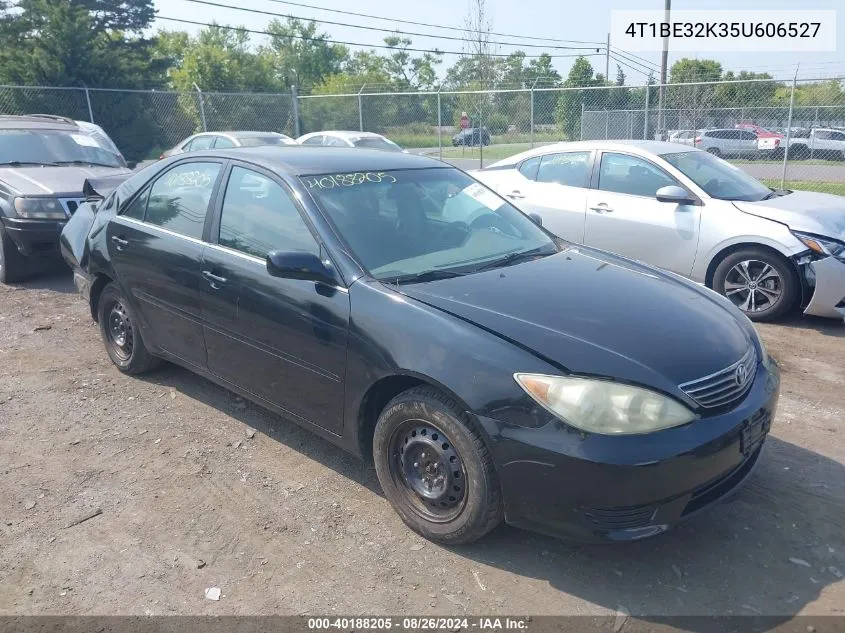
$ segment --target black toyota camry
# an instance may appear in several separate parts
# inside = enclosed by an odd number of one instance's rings
[[[101,331],[107,352],[120,371],[133,374],[153,369],[162,358],[188,368],[364,457],[372,457],[386,497],[409,527],[431,539],[452,545],[477,539],[504,522],[576,540],[630,540],[656,534],[730,494],[748,477],[759,459],[776,406],[780,379],[752,325],[727,299],[676,276],[599,251],[563,242],[467,174],[430,158],[365,150],[292,147],[238,149],[184,154],[156,163],[107,192],[88,182],[89,203],[80,208],[63,231],[62,251]]]

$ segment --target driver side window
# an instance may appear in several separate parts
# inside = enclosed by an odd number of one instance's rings
[[[629,155],[612,153],[603,153],[601,161],[598,189],[604,191],[613,192],[645,197],[654,197],[658,189],[667,186],[681,186],[679,182],[650,162],[641,158]]]

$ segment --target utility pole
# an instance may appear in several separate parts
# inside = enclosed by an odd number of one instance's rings
[[[660,82],[658,100],[658,133],[663,135],[664,119],[664,113],[665,85],[667,81],[668,49],[669,39],[668,36],[663,38],[663,45],[661,59],[660,78]],[[664,7],[664,22],[669,23],[671,6],[671,0],[665,0]]]
[[[605,81],[609,83],[609,77],[610,55],[610,33],[607,34],[606,53],[605,76]]]

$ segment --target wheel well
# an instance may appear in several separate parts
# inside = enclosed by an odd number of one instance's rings
[[[90,293],[89,303],[92,317],[95,322],[98,322],[98,306],[101,293],[105,286],[113,281],[111,278],[104,274],[97,274],[94,281],[91,286]]]
[[[379,380],[370,387],[362,400],[358,416],[358,436],[361,455],[369,459],[372,455],[372,442],[376,423],[380,414],[384,409],[388,402],[401,393],[415,387],[429,384],[421,379],[409,376],[389,376]]]
[[[749,243],[740,243],[727,247],[715,255],[709,263],[705,278],[705,285],[709,288],[713,289],[713,279],[716,269],[723,260],[732,253],[745,249],[750,248],[766,251],[778,257],[787,262],[799,281],[800,277],[799,272],[793,260],[785,256],[776,249],[766,245],[758,243],[751,242]]]

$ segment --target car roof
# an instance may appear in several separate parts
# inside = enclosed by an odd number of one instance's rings
[[[53,115],[47,115],[33,114],[31,115],[0,115],[0,128],[5,129],[45,129],[77,131],[81,128],[71,119]]]
[[[565,151],[589,151],[593,150],[618,151],[624,151],[641,155],[679,153],[694,151],[702,151],[687,145],[662,141],[640,140],[593,140],[587,141],[560,142],[538,147],[499,161],[487,167],[494,167],[515,164],[533,156]]]
[[[327,135],[334,136],[351,140],[361,138],[385,138],[380,134],[371,132],[355,131],[331,130],[324,130],[305,134],[299,137],[301,139],[309,138],[314,136],[323,135]]]
[[[297,145],[280,146],[242,147],[223,150],[199,151],[188,154],[192,159],[207,156],[224,157],[252,162],[278,172],[298,176],[318,174],[381,171],[400,169],[448,168],[452,166],[435,159],[417,155],[357,148],[331,147],[313,147]]]

